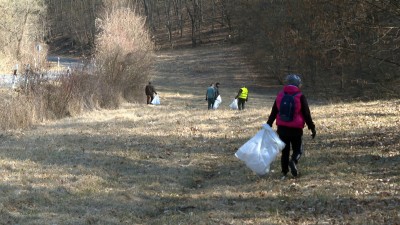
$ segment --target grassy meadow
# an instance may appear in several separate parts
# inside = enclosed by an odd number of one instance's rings
[[[204,51],[192,55],[188,52],[160,53],[153,82],[161,98],[161,105],[149,106],[142,103],[125,103],[119,110],[105,110],[93,111],[55,121],[45,121],[27,129],[1,131],[0,152],[0,224],[204,224],[400,224],[400,100],[386,101],[335,103],[317,101],[309,97],[310,106],[317,131],[316,139],[311,139],[309,130],[304,129],[304,154],[299,163],[300,178],[280,180],[280,158],[275,160],[268,175],[260,177],[251,172],[234,154],[238,148],[253,136],[267,120],[278,86],[271,84],[264,84],[255,76],[247,82],[250,92],[250,98],[245,111],[232,111],[228,106],[239,88],[244,82],[240,75],[251,71],[251,67],[231,59],[238,57],[230,51],[224,58]],[[210,82],[221,82],[220,92],[224,102],[218,110],[206,110],[205,91]],[[209,58],[214,64],[205,63]]]

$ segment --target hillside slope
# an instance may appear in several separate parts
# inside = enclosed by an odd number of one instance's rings
[[[305,153],[299,164],[300,178],[281,180],[279,159],[273,163],[271,173],[263,177],[258,177],[233,155],[237,149],[253,136],[266,121],[278,87],[267,79],[260,79],[235,48],[221,47],[159,52],[153,78],[153,82],[161,97],[161,105],[147,106],[144,98],[142,103],[128,104],[117,110],[92,111],[76,117],[44,122],[28,130],[1,132],[0,165],[2,182],[0,186],[0,223],[11,224],[219,224],[398,224],[400,207],[400,155],[399,151],[400,101],[390,102],[374,102],[331,105],[311,105],[318,133],[316,139],[311,140],[309,131],[305,128],[304,143]],[[220,82],[223,102],[218,110],[206,110],[205,89],[211,82]],[[250,97],[246,111],[231,111],[228,106],[243,82],[249,86]],[[243,73],[251,74],[252,80],[242,80]]]
[[[241,53],[240,46],[214,46],[192,49],[182,49],[170,51],[162,51],[158,53],[154,76],[153,84],[162,92],[172,93],[174,95],[179,93],[180,97],[174,98],[168,95],[161,95],[168,105],[172,100],[174,103],[182,101],[186,102],[197,108],[203,108],[206,104],[204,100],[206,88],[212,83],[220,82],[220,92],[224,102],[222,108],[227,108],[229,104],[243,85],[249,88],[249,100],[248,104],[250,108],[259,107],[264,107],[271,103],[271,99],[274,98],[277,91],[280,88],[276,81],[264,74],[259,74],[255,72],[252,66]]]

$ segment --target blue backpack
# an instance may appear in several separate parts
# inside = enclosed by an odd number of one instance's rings
[[[293,95],[291,95],[285,92],[281,102],[280,104],[279,115],[281,120],[287,122],[289,122],[293,120],[295,111],[295,96],[300,93],[296,93]]]

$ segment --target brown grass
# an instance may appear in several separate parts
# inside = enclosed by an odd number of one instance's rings
[[[34,116],[32,116],[32,112],[34,111],[34,107],[31,103],[29,98],[25,96],[21,96],[16,92],[5,89],[0,89],[0,96],[2,96],[0,103],[0,126],[2,130],[12,129],[17,128],[24,128],[28,127],[32,124],[34,120]]]
[[[0,224],[399,224],[400,218],[399,180],[400,168],[399,137],[400,101],[357,102],[342,104],[318,104],[309,96],[312,113],[317,127],[317,137],[312,141],[306,128],[304,139],[305,154],[299,164],[301,178],[280,180],[279,158],[273,164],[271,173],[264,177],[255,176],[244,164],[234,157],[236,150],[257,132],[266,121],[276,92],[276,87],[268,87],[254,76],[254,80],[248,82],[250,97],[247,111],[232,111],[227,107],[243,81],[241,75],[252,71],[234,49],[200,49],[195,53],[186,50],[159,53],[154,83],[161,97],[161,106],[125,103],[121,109],[95,111],[53,122],[44,122],[28,130],[10,131],[1,133],[0,163],[2,183],[0,187]],[[212,81],[221,83],[221,94],[223,101],[220,110],[206,111],[205,89]]]

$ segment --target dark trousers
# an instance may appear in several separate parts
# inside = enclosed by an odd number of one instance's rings
[[[208,98],[208,107],[209,111],[211,108],[212,110],[215,102],[215,99],[213,98]]]
[[[288,136],[279,134],[280,139],[285,143],[285,147],[282,151],[281,162],[282,173],[286,175],[289,171],[289,161],[292,160],[297,164],[303,152],[302,139],[302,135]],[[290,152],[291,146],[293,151],[293,152],[290,158]]]
[[[246,99],[244,99],[238,98],[238,109],[240,110],[245,109],[245,105]]]
[[[154,96],[154,95],[147,95],[147,104],[151,104],[152,100],[153,102]]]

